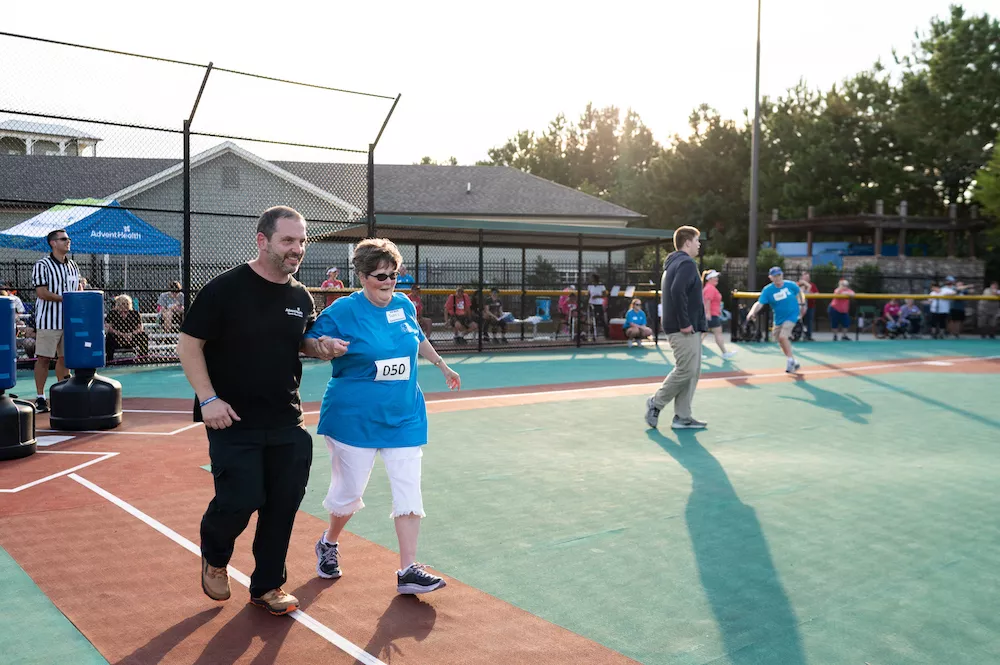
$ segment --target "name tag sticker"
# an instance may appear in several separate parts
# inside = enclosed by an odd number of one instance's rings
[[[394,323],[402,321],[405,319],[405,314],[403,309],[399,308],[399,309],[390,310],[386,312],[386,315],[388,323]]]
[[[788,295],[788,291],[785,289],[781,289],[783,290],[776,291],[773,296],[775,301],[779,301],[784,300]]]
[[[402,357],[375,361],[376,367],[376,372],[375,381],[409,381],[411,369],[410,362],[410,357]]]

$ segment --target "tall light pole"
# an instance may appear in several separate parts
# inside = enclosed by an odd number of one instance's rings
[[[751,192],[749,214],[748,267],[747,283],[749,292],[756,290],[756,261],[758,241],[759,176],[760,128],[760,36],[761,14],[761,0],[758,1],[756,64],[755,103],[754,123],[752,141]]]

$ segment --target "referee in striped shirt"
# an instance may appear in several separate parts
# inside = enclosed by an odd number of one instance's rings
[[[50,254],[35,263],[32,274],[32,285],[35,289],[37,297],[35,313],[36,327],[36,360],[34,371],[37,392],[36,407],[38,412],[48,412],[49,408],[43,392],[51,359],[56,358],[56,378],[62,380],[70,377],[66,368],[63,350],[63,292],[81,290],[81,277],[77,264],[67,256],[70,250],[70,239],[65,229],[57,229],[47,234],[47,241],[51,249]]]

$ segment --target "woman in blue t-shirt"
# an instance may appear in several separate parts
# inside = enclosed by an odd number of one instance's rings
[[[421,491],[421,468],[422,446],[428,442],[425,402],[417,381],[417,353],[441,369],[449,389],[460,389],[460,376],[449,368],[421,331],[413,303],[405,295],[393,293],[403,259],[393,242],[379,237],[360,242],[354,250],[353,265],[364,289],[337,300],[323,311],[306,336],[331,338],[331,343],[346,345],[346,352],[331,361],[332,375],[322,401],[318,431],[326,440],[332,463],[331,483],[323,505],[330,514],[329,528],[315,545],[318,575],[327,579],[340,577],[338,537],[353,514],[364,506],[362,499],[377,453],[381,454],[390,482],[393,500],[392,512],[400,548],[400,568],[397,572],[397,592],[408,594],[425,593],[445,586],[445,582],[415,561],[420,522],[424,514]]]
[[[637,299],[633,299],[629,310],[626,314],[623,329],[627,339],[628,339],[627,346],[631,347],[633,344],[637,346],[641,345],[641,339],[644,339],[652,335],[652,330],[646,325],[647,321],[646,316],[641,306],[641,300]]]

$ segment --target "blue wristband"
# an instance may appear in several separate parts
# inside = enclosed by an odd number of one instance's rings
[[[202,408],[206,406],[208,404],[220,398],[216,395],[215,395],[199,403],[199,407]]]

